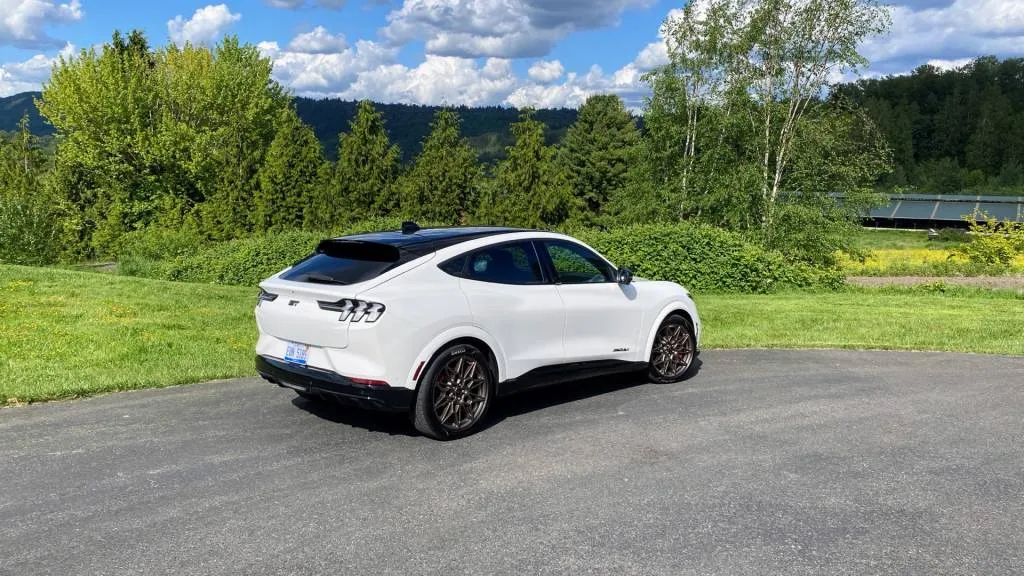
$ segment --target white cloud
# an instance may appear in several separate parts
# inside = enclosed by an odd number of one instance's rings
[[[585,0],[404,0],[403,5],[388,15],[388,24],[383,30],[384,37],[400,45],[415,40],[425,40],[427,54],[466,57],[494,56],[499,57],[540,57],[546,55],[558,41],[575,31],[598,28],[615,24],[620,13],[629,8],[648,5],[651,0],[604,0],[596,2]]]
[[[397,57],[398,49],[361,39],[352,47],[336,43],[334,52],[314,50],[327,47],[317,43],[297,42],[298,37],[283,50],[276,42],[262,42],[257,46],[263,56],[271,58],[274,64],[274,77],[283,85],[290,88],[300,95],[317,96],[334,95],[347,89],[360,73],[391,63]],[[296,50],[296,46],[314,49],[309,51]]]
[[[669,59],[667,47],[664,41],[660,41],[651,43],[641,50],[634,62],[638,67],[644,70],[650,70],[665,65],[669,63]]]
[[[311,31],[298,35],[289,43],[288,48],[290,51],[314,54],[323,54],[335,52],[341,52],[347,48],[344,36],[340,34],[335,35],[330,33],[322,26],[318,26]]]
[[[196,43],[213,43],[220,39],[228,28],[234,23],[241,19],[241,14],[231,12],[225,3],[216,5],[208,5],[195,11],[191,18],[186,21],[182,15],[177,15],[167,23],[170,39],[175,43],[181,45],[187,42]]]
[[[934,59],[930,60],[926,63],[943,71],[954,70],[964,67],[975,59],[971,58],[963,58],[961,59],[952,60]]]
[[[83,16],[80,0],[72,0],[67,3],[57,3],[52,0],[0,0],[0,46],[10,45],[22,48],[36,49],[61,46],[64,42],[49,36],[45,30],[48,26],[81,20]]]
[[[889,35],[868,40],[862,47],[862,53],[872,61],[872,69],[878,72],[899,72],[911,69],[925,61],[954,62],[989,54],[997,54],[1004,57],[1024,55],[1024,2],[1020,0],[957,0],[943,5],[931,3],[921,10],[904,5],[893,8],[893,27]]]
[[[562,77],[565,71],[563,66],[559,60],[552,61],[539,61],[535,63],[529,68],[528,73],[529,77],[533,80],[540,83],[550,83]]]
[[[653,46],[664,45],[663,40],[645,47],[632,62],[609,74],[595,65],[584,74],[568,73],[559,60],[538,60],[532,63],[525,77],[514,75],[510,59],[498,57],[483,58],[435,54],[428,50],[420,64],[409,66],[397,63],[398,48],[361,40],[354,48],[345,47],[339,42],[331,51],[321,50],[320,42],[305,42],[314,38],[335,38],[322,28],[295,38],[284,50],[274,41],[259,44],[261,53],[274,60],[276,79],[302,96],[350,99],[369,98],[378,101],[430,105],[498,105],[546,107],[578,107],[592,94],[613,93],[623,98],[628,106],[638,109],[648,89],[642,78],[643,73],[657,65],[660,51]],[[547,11],[546,21],[557,22],[559,11]],[[506,41],[514,35],[488,37],[487,41]]]
[[[568,73],[565,82],[545,85],[534,83],[523,83],[511,94],[506,99],[505,103],[517,107],[524,107],[528,106],[540,108],[563,107],[580,107],[588,97],[595,94],[615,94],[622,98],[627,107],[635,109],[639,108],[648,86],[641,80],[642,72],[631,62],[608,76],[598,65],[593,65],[586,74]]]
[[[290,9],[294,10],[304,6],[307,0],[267,0],[267,3],[271,6],[278,8]],[[310,3],[325,8],[338,10],[344,7],[346,0],[314,0]]]
[[[22,62],[14,62],[0,65],[0,97],[8,96],[22,92],[39,90],[42,84],[48,80],[53,66],[61,56],[68,58],[75,54],[76,48],[69,42],[56,56],[50,57],[43,54],[37,54]]]
[[[501,103],[515,89],[517,81],[507,60],[491,58],[487,60],[483,67],[479,67],[476,59],[445,56],[427,55],[423,63],[411,68],[398,64],[384,66],[361,73],[351,87],[338,96],[347,99],[371,98],[380,101],[419,104],[480,106]]]

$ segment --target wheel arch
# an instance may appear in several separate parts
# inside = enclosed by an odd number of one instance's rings
[[[496,383],[501,381],[505,373],[503,354],[495,339],[477,326],[464,326],[447,330],[430,341],[418,355],[408,375],[408,381],[414,388],[418,388],[423,375],[430,364],[439,353],[450,346],[458,344],[469,344],[475,346],[487,355],[490,360]]]
[[[690,322],[691,326],[695,332],[698,330],[693,314],[687,308],[683,302],[679,301],[672,301],[663,307],[651,325],[647,335],[646,342],[643,352],[642,361],[649,361],[653,347],[655,338],[661,325],[669,316],[678,315],[683,317]],[[695,334],[698,339],[699,343],[699,335]]]

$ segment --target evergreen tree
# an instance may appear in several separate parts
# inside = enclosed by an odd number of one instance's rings
[[[325,228],[364,218],[390,215],[398,207],[395,192],[395,183],[400,167],[400,150],[390,143],[382,114],[376,110],[370,101],[361,101],[348,133],[340,135],[338,157],[332,184],[322,190],[312,208],[316,213],[310,223],[315,227]]]
[[[481,175],[475,152],[460,135],[460,119],[458,114],[450,109],[441,109],[435,115],[431,125],[431,131],[425,140],[421,154],[417,157],[411,170],[401,180],[401,202],[402,212],[405,217],[419,219],[427,222],[449,224],[453,225],[463,223],[475,206],[478,181]]]
[[[841,93],[849,100],[863,105],[893,147],[896,169],[893,176],[881,182],[887,188],[908,186],[924,192],[959,191],[965,186],[978,193],[1008,192],[1018,194],[1014,166],[1024,163],[1024,58],[1014,58],[1002,60],[987,55],[957,69],[942,70],[929,65],[921,66],[910,75],[860,80],[855,83],[835,87],[832,93]]]
[[[507,151],[507,157],[498,165],[495,183],[489,187],[477,217],[492,224],[500,224],[530,227],[542,227],[560,224],[569,217],[572,200],[572,192],[564,173],[557,164],[555,148],[545,145],[543,124],[534,119],[532,110],[527,109],[521,113],[520,120],[510,127],[516,142]]]
[[[21,120],[18,132],[8,136],[0,133],[0,262],[19,264],[48,264],[55,261],[59,254],[57,211],[54,201],[50,198],[44,178],[50,163],[39,144],[38,138],[29,133],[27,116]]]
[[[255,196],[255,230],[260,231],[277,231],[301,227],[306,206],[310,202],[319,183],[323,160],[321,147],[311,128],[302,123],[293,110],[289,109],[281,112],[276,133],[259,172],[259,186]]]
[[[614,193],[624,187],[629,166],[629,160],[640,138],[635,122],[617,95],[596,95],[589,97],[580,109],[576,122],[569,128],[561,150],[561,161],[577,204],[585,222],[590,223],[597,221],[605,204]]]

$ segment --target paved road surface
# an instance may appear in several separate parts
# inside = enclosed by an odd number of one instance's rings
[[[630,385],[619,380],[592,381],[528,394],[507,403],[486,431],[460,442],[441,443],[414,436],[402,419],[342,410],[321,410],[283,389],[250,379],[0,410],[0,575],[141,574],[728,574],[1024,574],[1024,358],[907,353],[707,351],[699,374],[681,385]]]

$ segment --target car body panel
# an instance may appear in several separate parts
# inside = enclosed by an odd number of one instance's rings
[[[565,355],[563,345],[565,322],[565,310],[556,286],[548,284],[532,285],[510,285],[460,279],[460,288],[468,300],[474,325],[481,327],[491,334],[500,334],[505,363],[502,372],[506,378],[514,378],[535,368],[559,362]]]
[[[557,289],[565,308],[564,351],[566,362],[578,362],[609,359],[618,360],[634,360],[636,354],[643,310],[639,291],[636,286],[613,283],[595,283],[591,284],[559,284]]]
[[[648,362],[656,329],[668,314],[682,310],[694,321],[695,336],[700,337],[700,323],[696,307],[685,289],[673,283],[636,280],[632,283],[557,284],[551,283],[528,285],[491,283],[452,275],[439,268],[449,260],[488,246],[514,241],[552,239],[573,242],[603,256],[585,244],[567,236],[550,232],[505,230],[492,236],[474,237],[411,260],[372,279],[348,286],[287,281],[279,278],[287,269],[260,283],[262,289],[279,296],[273,302],[260,302],[255,311],[260,334],[256,354],[274,360],[283,360],[288,341],[309,345],[308,366],[352,378],[386,382],[389,386],[415,389],[424,367],[436,353],[453,341],[471,339],[481,342],[493,353],[498,381],[510,381],[548,367],[580,363],[592,366]],[[320,309],[317,300],[336,302],[344,297],[382,304],[387,308],[376,322],[339,321],[339,313]]]

